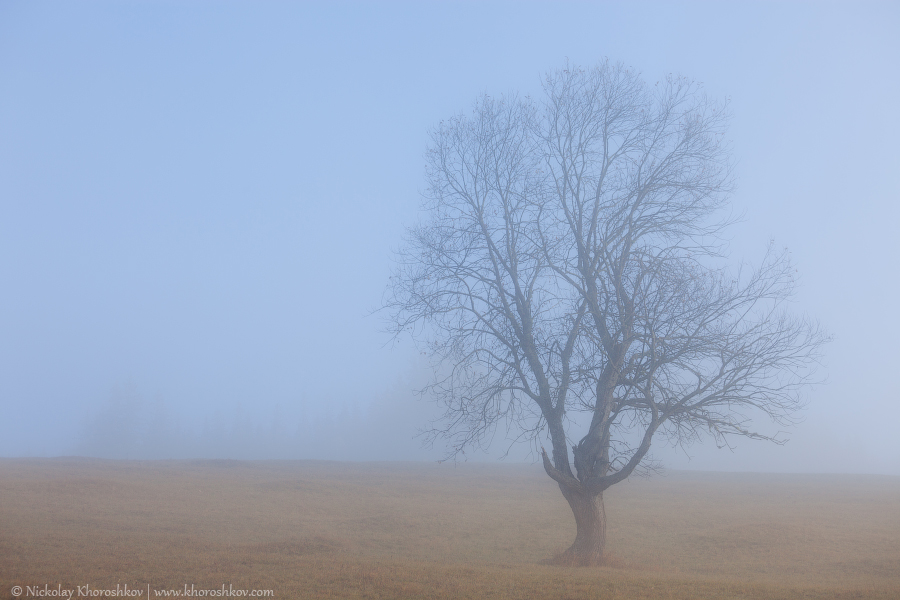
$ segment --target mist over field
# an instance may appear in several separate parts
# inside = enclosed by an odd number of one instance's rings
[[[428,383],[433,367],[409,336],[391,340],[380,311],[394,256],[407,227],[418,223],[428,132],[443,120],[468,110],[479,93],[538,95],[542,74],[567,62],[589,67],[605,57],[633,67],[650,83],[675,72],[702,82],[708,95],[729,101],[733,116],[728,133],[739,181],[730,206],[741,221],[729,231],[731,263],[757,263],[770,242],[789,249],[801,284],[790,308],[819,320],[834,336],[818,374],[824,382],[807,390],[802,422],[784,431],[790,442],[783,446],[737,438],[732,451],[709,442],[682,449],[655,442],[651,455],[670,469],[900,474],[900,447],[892,418],[897,401],[898,277],[900,199],[899,6],[894,3],[620,3],[64,3],[4,2],[0,7],[0,408],[1,457],[199,458],[435,461],[446,455],[441,444],[423,448],[418,432],[441,414],[429,399],[413,392]],[[500,429],[489,451],[467,453],[470,461],[533,462],[538,456]]]

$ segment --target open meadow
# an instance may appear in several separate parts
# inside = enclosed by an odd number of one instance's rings
[[[22,586],[25,599],[30,585],[45,590],[107,590],[126,585],[146,597],[171,588],[273,590],[275,598],[558,598],[565,599],[714,598],[900,598],[900,478],[887,476],[746,474],[680,472],[624,482],[606,492],[609,565],[596,570],[540,565],[574,539],[574,519],[555,485],[538,466],[492,464],[350,463],[299,461],[115,461],[63,458],[55,459],[0,459],[0,599],[13,598],[12,586]]]

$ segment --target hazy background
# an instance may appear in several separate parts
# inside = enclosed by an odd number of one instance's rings
[[[653,453],[670,467],[732,470],[900,473],[900,443],[895,422],[898,404],[900,216],[900,3],[824,3],[321,3],[128,2],[98,3],[2,2],[0,11],[0,456],[85,455],[138,458],[183,457],[385,459],[433,460],[441,449],[422,450],[412,437],[435,411],[410,392],[427,378],[426,364],[407,340],[391,345],[372,310],[378,307],[404,226],[416,221],[428,131],[437,121],[469,108],[478,93],[538,93],[541,73],[570,61],[588,66],[605,57],[633,66],[651,81],[673,71],[702,81],[711,96],[731,98],[734,116],[731,134],[740,180],[733,206],[746,220],[733,230],[733,260],[758,259],[770,239],[790,248],[802,279],[795,309],[818,317],[836,338],[827,350],[827,383],[808,393],[809,409],[784,448],[737,439],[735,453],[708,445],[691,448],[692,459],[656,446]]]

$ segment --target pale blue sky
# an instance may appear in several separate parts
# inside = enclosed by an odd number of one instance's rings
[[[370,309],[377,308],[404,225],[415,222],[428,128],[468,107],[479,93],[538,93],[540,74],[569,60],[586,66],[604,57],[633,66],[651,81],[674,71],[703,82],[711,96],[731,98],[734,118],[730,132],[740,183],[733,204],[746,220],[734,230],[734,260],[758,258],[770,238],[791,249],[803,282],[795,309],[817,316],[836,337],[827,355],[828,383],[811,391],[806,418],[787,447],[774,449],[743,442],[734,455],[696,447],[692,463],[666,455],[671,466],[773,470],[838,470],[900,473],[900,445],[892,424],[900,396],[893,376],[900,356],[898,199],[900,195],[900,3],[443,3],[5,2],[0,5],[0,423],[0,456],[70,454],[119,388],[160,403],[187,432],[212,419],[331,423],[348,406],[366,414],[374,400],[400,415],[409,398],[398,390],[418,378],[416,354],[402,344],[391,349]],[[426,414],[417,406],[393,436],[405,436]],[[410,443],[405,458],[428,458]],[[328,414],[309,407],[326,397]],[[367,457],[367,449],[340,456]]]

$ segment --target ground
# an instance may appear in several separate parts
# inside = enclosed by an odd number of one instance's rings
[[[58,459],[0,459],[0,599],[11,598],[13,585],[43,589],[106,590],[126,585],[144,596],[171,589],[273,590],[273,598],[567,598],[571,599],[710,598],[900,598],[900,478],[887,476],[738,474],[681,472],[624,482],[606,492],[610,565],[595,570],[539,565],[574,539],[574,524],[569,508],[553,482],[535,465],[476,464],[195,461],[110,461],[62,458]]]

